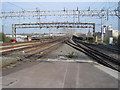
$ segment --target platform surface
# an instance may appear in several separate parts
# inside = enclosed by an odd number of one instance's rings
[[[58,49],[52,52],[48,55],[44,57],[43,61],[40,59],[33,63],[30,63],[30,65],[20,65],[21,69],[19,69],[18,68],[20,67],[18,67],[11,69],[11,71],[15,69],[18,69],[14,72],[7,74],[2,77],[2,84],[3,88],[118,88],[118,73],[115,71],[105,67],[99,64],[92,60],[84,54],[81,52],[77,51],[65,44]],[[69,59],[65,57],[63,57],[71,52],[73,52],[79,57],[77,57],[74,59]],[[7,72],[7,70],[3,72]],[[10,73],[10,69],[9,71]]]

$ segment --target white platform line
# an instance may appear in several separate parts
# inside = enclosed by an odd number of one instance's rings
[[[64,76],[63,83],[62,87],[64,88],[66,78],[68,70],[68,64],[70,63],[67,63],[67,64]]]
[[[55,61],[68,62],[76,62],[89,63],[97,63],[91,60],[75,60],[71,59],[73,60],[68,59],[68,60],[56,59],[49,59],[46,61]]]
[[[101,70],[113,77],[120,80],[119,75],[118,77],[119,73],[119,72],[114,70],[102,65],[98,64],[99,65],[94,65],[94,67],[96,67]]]

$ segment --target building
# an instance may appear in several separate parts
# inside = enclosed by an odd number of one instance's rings
[[[105,32],[105,37],[113,37],[117,38],[119,33],[119,31],[117,30],[113,30],[112,26],[107,26]]]
[[[101,32],[95,32],[95,36],[101,37]]]
[[[16,40],[19,41],[26,41],[27,35],[16,35]],[[6,37],[8,37],[12,38],[12,35],[10,34],[6,34]]]

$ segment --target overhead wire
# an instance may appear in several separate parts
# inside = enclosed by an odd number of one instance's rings
[[[21,9],[27,11],[25,9],[17,5],[10,2],[6,2],[17,7]]]

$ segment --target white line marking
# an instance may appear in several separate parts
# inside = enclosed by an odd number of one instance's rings
[[[64,88],[66,76],[67,76],[68,68],[68,64],[70,63],[67,63],[66,69],[63,81],[63,88]]]
[[[2,77],[0,77],[0,90],[2,90]]]
[[[68,62],[76,62],[89,63],[97,63],[91,60],[75,60],[71,59],[73,60],[67,59],[68,60],[56,59],[49,59],[46,61],[55,61]]]
[[[114,70],[102,65],[98,64],[99,65],[94,65],[94,67],[96,67],[101,70],[113,77],[120,80],[120,78],[118,76],[119,72]]]
[[[80,88],[78,87],[79,85],[79,64],[77,64],[77,72],[76,83],[76,88]]]

